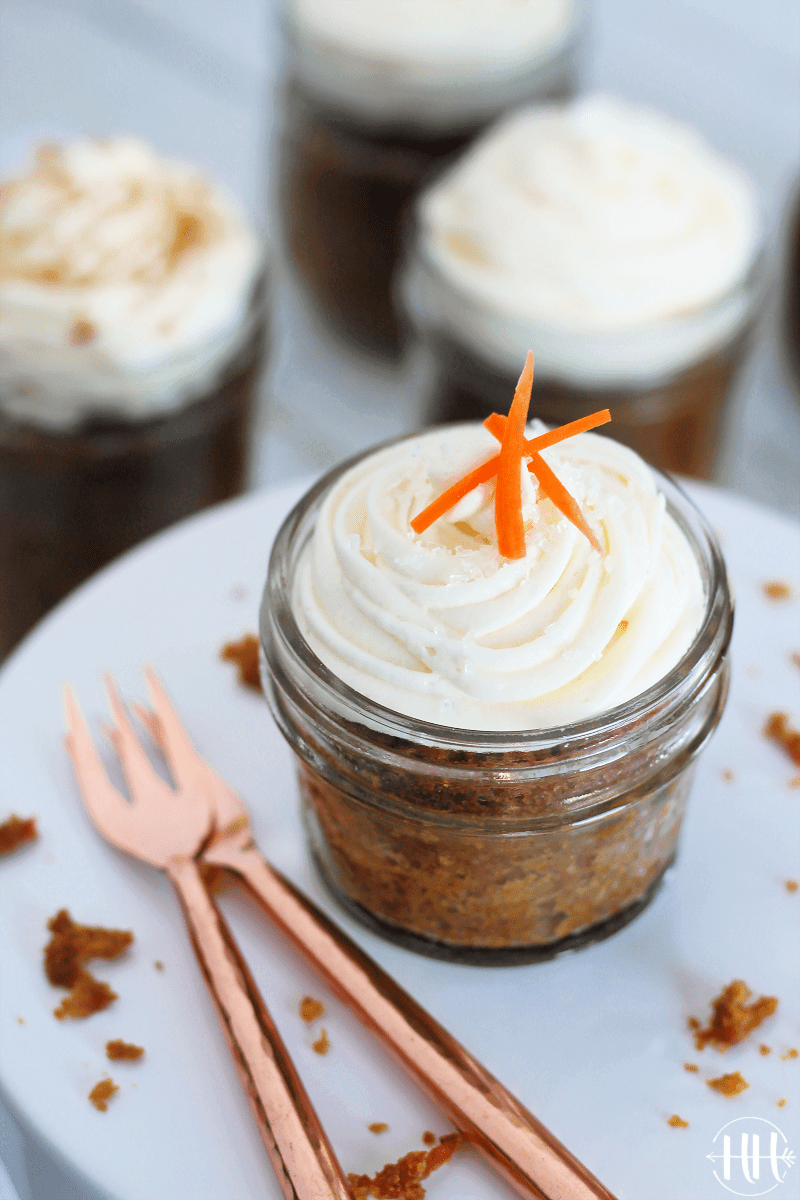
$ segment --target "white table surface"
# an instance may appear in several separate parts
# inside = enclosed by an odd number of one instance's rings
[[[274,94],[282,57],[275,0],[121,0],[4,0],[0,16],[0,164],[13,163],[33,137],[133,131],[165,151],[193,158],[228,184],[260,220],[269,190],[269,148],[273,132]],[[771,232],[771,250],[776,280],[781,274],[788,198],[800,175],[800,4],[788,0],[593,0],[593,30],[585,83],[651,103],[695,124],[720,148],[743,163],[757,182]],[[274,483],[323,468],[360,447],[415,426],[430,364],[414,354],[400,369],[386,370],[332,345],[307,313],[289,281],[281,275],[277,291],[275,347],[265,390],[269,397],[255,471],[255,481]],[[747,496],[795,514],[800,510],[800,403],[788,386],[777,344],[777,306],[774,298],[751,361],[738,386],[719,482]],[[22,1200],[73,1200],[69,1185],[30,1143],[23,1143],[10,1119],[0,1111],[0,1152]],[[0,1200],[14,1194],[0,1170]]]

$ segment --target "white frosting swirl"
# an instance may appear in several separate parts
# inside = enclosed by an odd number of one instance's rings
[[[504,560],[498,554],[494,529],[494,482],[479,487],[420,536],[411,531],[410,520],[462,474],[498,451],[496,441],[480,426],[464,425],[435,430],[378,451],[341,476],[325,499],[312,537],[298,563],[292,605],[300,630],[321,661],[356,691],[406,716],[461,728],[501,730],[553,727],[592,717],[641,693],[669,672],[690,646],[702,620],[704,600],[699,564],[683,533],[668,514],[649,467],[631,451],[609,438],[584,433],[542,453],[580,505],[604,549],[603,558],[537,489],[533,477],[522,467],[527,554],[522,560]]]
[[[610,97],[590,95],[562,109],[522,109],[498,124],[419,200],[419,253],[405,287],[409,304],[419,323],[440,326],[502,368],[514,370],[530,344],[537,347],[537,374],[590,383],[651,377],[690,364],[732,336],[752,310],[753,282],[747,279],[761,242],[754,188],[741,170],[714,152],[696,132],[668,117]]]
[[[0,193],[0,405],[17,416],[54,427],[67,427],[91,411],[146,417],[170,409],[208,388],[250,331],[252,290],[263,265],[263,248],[232,199],[189,164],[161,159],[146,144],[127,138],[79,141],[41,148],[29,173],[6,183]]]
[[[378,123],[410,123],[442,128],[481,121],[549,84],[548,66],[569,45],[582,13],[584,0],[420,0],[290,0],[286,28],[293,43],[296,73],[306,86],[349,112]]]

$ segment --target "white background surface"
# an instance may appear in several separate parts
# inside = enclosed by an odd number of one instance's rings
[[[281,52],[274,0],[4,0],[0,16],[0,153],[5,163],[13,162],[32,137],[55,134],[135,132],[146,137],[164,151],[192,157],[228,183],[260,220],[270,191],[269,162]],[[585,82],[652,103],[697,125],[715,144],[745,164],[760,188],[769,225],[776,286],[757,349],[739,387],[720,480],[741,493],[797,514],[800,473],[800,406],[785,382],[777,347],[776,313],[788,195],[800,174],[800,33],[800,6],[789,0],[593,0],[593,29]],[[400,370],[386,371],[344,353],[325,339],[284,277],[277,288],[275,348],[267,382],[269,436],[261,443],[256,472],[259,481],[275,482],[326,466],[359,447],[414,426],[428,367],[423,358],[413,358]],[[10,1123],[0,1118],[0,1155],[10,1167],[23,1200],[74,1200],[68,1185],[31,1146],[22,1147]]]
[[[62,741],[61,685],[72,681],[98,739],[107,712],[100,672],[111,668],[125,696],[145,698],[140,665],[149,659],[157,666],[197,745],[250,806],[256,838],[274,863],[327,911],[528,1106],[622,1200],[714,1200],[722,1194],[706,1156],[720,1127],[736,1116],[773,1119],[796,1152],[800,1146],[800,1061],[780,1058],[799,1038],[800,950],[795,934],[800,896],[784,889],[800,860],[800,811],[791,762],[760,734],[767,712],[781,707],[798,716],[798,671],[788,655],[797,645],[800,574],[800,530],[794,523],[722,493],[702,490],[701,502],[725,547],[738,605],[730,702],[717,733],[700,759],[677,868],[649,910],[614,938],[552,962],[515,968],[473,968],[425,959],[366,932],[336,909],[312,872],[300,828],[291,756],[259,696],[241,688],[218,652],[223,641],[254,627],[269,542],[298,490],[296,485],[221,507],[166,533],[101,573],[48,618],[0,672],[0,794],[26,799],[38,816],[42,840],[0,864],[0,1063],[0,1080],[16,1110],[111,1200],[278,1200],[278,1192],[167,883],[158,873],[105,845],[83,812]],[[423,1129],[444,1133],[448,1126],[251,906],[232,893],[222,905],[346,1171],[374,1170],[420,1144]],[[46,919],[65,904],[77,920],[134,929],[136,942],[124,959],[95,967],[120,996],[109,1009],[85,1021],[58,1023],[51,1014],[62,993],[50,987],[40,966]],[[686,1022],[691,1013],[705,1019],[712,996],[737,976],[780,1001],[778,1012],[750,1041],[725,1053],[695,1051]],[[429,1200],[511,1200],[510,1192],[468,1151],[429,1180]],[[303,993],[324,999],[331,1052],[316,1056],[296,1010]],[[108,1064],[102,1048],[114,1036],[146,1046],[141,1064]],[[732,1100],[711,1092],[705,1079],[740,1069],[751,1088]],[[103,1115],[85,1097],[107,1069],[122,1087]],[[794,584],[793,601],[767,601],[761,584],[777,575]],[[795,1165],[777,1200],[797,1200],[800,1175]],[[51,1187],[52,1200],[89,1200],[85,1190],[66,1191],[64,1182]],[[388,1121],[391,1131],[379,1138],[366,1129],[372,1121]],[[685,1131],[666,1125],[673,1112],[690,1122]],[[767,1058],[757,1052],[761,1039],[774,1048]],[[698,1062],[700,1073],[684,1072],[684,1061]],[[34,1176],[31,1195],[45,1194]]]

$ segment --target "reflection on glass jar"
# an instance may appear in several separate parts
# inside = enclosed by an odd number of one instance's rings
[[[433,349],[439,371],[427,414],[432,422],[486,418],[508,394],[527,348],[537,358],[531,414],[559,425],[607,406],[614,419],[608,431],[660,469],[707,478],[713,476],[735,375],[743,360],[763,296],[762,236],[754,190],[742,171],[716,154],[694,131],[662,115],[609,97],[587,96],[560,110],[521,110],[497,126],[418,200],[413,238],[402,282],[404,302],[412,322]]]
[[[302,805],[311,852],[327,886],[351,912],[380,933],[424,953],[476,964],[532,961],[609,936],[644,909],[674,858],[696,758],[720,719],[727,697],[732,606],[722,557],[712,535],[685,495],[666,478],[656,480],[672,516],[696,559],[702,583],[702,617],[687,651],[665,675],[642,693],[594,717],[553,728],[492,731],[448,727],[400,714],[358,693],[321,662],[301,633],[295,609],[297,576],[324,504],[351,462],[322,480],[287,518],[274,546],[261,614],[265,689],[276,721],[297,756]]]
[[[169,524],[243,490],[266,338],[266,282],[263,247],[230,199],[187,164],[160,159],[147,146],[125,138],[43,147],[31,171],[4,187],[0,226],[4,247],[0,292],[4,314],[0,371],[0,659],[61,598],[111,559]]]
[[[327,323],[339,334],[378,354],[396,358],[404,346],[405,330],[393,304],[392,285],[403,242],[406,214],[415,195],[447,162],[507,107],[524,100],[541,102],[566,99],[575,92],[585,15],[583,0],[507,0],[491,6],[444,0],[376,5],[356,0],[344,6],[319,0],[293,0],[287,18],[289,64],[284,94],[280,156],[281,209],[285,235],[294,265]]]

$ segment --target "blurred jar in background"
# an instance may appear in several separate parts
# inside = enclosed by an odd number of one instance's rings
[[[783,315],[782,324],[784,355],[791,384],[797,397],[800,398],[800,184],[797,184],[789,203],[789,218],[785,276],[782,301],[783,305]]]
[[[27,173],[7,182],[0,193],[0,658],[65,594],[116,555],[171,523],[243,490],[249,440],[265,340],[265,254],[262,242],[248,226],[231,198],[187,163],[162,159],[138,140],[119,138],[43,146]]]
[[[293,263],[329,325],[364,348],[391,358],[401,354],[405,338],[392,301],[392,281],[402,246],[405,215],[415,194],[446,162],[504,110],[519,102],[565,100],[576,90],[580,47],[585,24],[585,0],[400,0],[288,0],[287,29],[289,56],[281,146],[281,201],[284,231]]]
[[[551,424],[563,424],[600,408],[610,407],[613,420],[606,433],[629,445],[659,469],[707,478],[714,473],[731,385],[744,353],[763,290],[760,222],[755,192],[743,171],[714,152],[695,131],[661,114],[610,97],[589,95],[563,108],[519,110],[497,125],[418,201],[413,242],[401,286],[411,321],[432,345],[437,362],[437,380],[429,411],[432,422],[486,418],[513,391],[518,365],[530,347],[536,360],[532,414]]]

